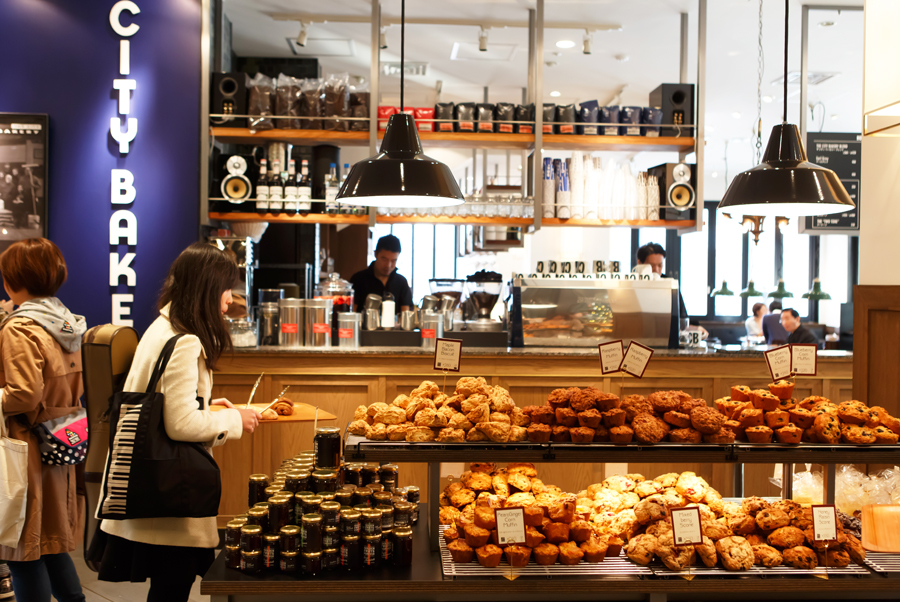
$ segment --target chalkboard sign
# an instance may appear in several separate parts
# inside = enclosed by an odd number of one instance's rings
[[[861,134],[827,133],[807,133],[807,154],[811,162],[834,171],[842,182],[856,206],[855,209],[842,213],[830,215],[805,217],[801,222],[800,232],[811,234],[842,234],[859,235],[861,161]]]

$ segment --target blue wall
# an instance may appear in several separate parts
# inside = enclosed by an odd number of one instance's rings
[[[119,76],[119,36],[110,28],[109,13],[116,0],[1,0],[0,11],[0,112],[46,113],[50,116],[48,235],[60,247],[68,263],[69,279],[58,295],[74,312],[86,315],[89,326],[111,321],[109,252],[109,220],[115,208],[110,204],[110,169],[127,168],[134,174],[137,199],[129,208],[138,220],[137,256],[132,265],[137,273],[137,286],[130,290],[122,277],[117,293],[133,292],[132,318],[139,333],[156,317],[155,300],[171,262],[183,248],[198,239],[200,38],[201,12],[199,0],[135,0],[142,12],[134,17],[124,12],[121,20],[124,26],[133,21],[141,27],[131,38],[131,76]],[[109,134],[109,119],[118,115],[113,79],[128,77],[137,80],[130,117],[138,117],[139,129],[128,155],[121,155]],[[122,244],[117,251],[124,254],[129,249]]]

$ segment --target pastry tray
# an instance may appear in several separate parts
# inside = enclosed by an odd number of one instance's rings
[[[867,551],[866,564],[870,568],[877,573],[883,574],[892,573],[900,573],[900,554],[879,552]]]
[[[442,535],[447,526],[441,525],[440,549],[443,574],[447,577],[508,577],[511,573],[517,577],[583,577],[620,578],[649,577],[653,575],[649,569],[635,564],[626,557],[606,558],[602,563],[588,563],[582,562],[577,565],[539,565],[532,560],[527,566],[511,568],[504,560],[495,568],[482,567],[476,560],[466,564],[454,562]]]
[[[719,566],[709,568],[701,564],[690,567],[690,575],[698,577],[727,578],[743,578],[747,577],[760,578],[789,578],[820,577],[826,575],[825,569],[821,567],[814,569],[799,569],[784,565],[776,567],[762,567],[754,565],[751,569],[744,571],[729,571]],[[839,576],[844,577],[848,576],[865,577],[871,574],[867,568],[852,563],[846,567],[827,569],[827,577]],[[689,570],[673,571],[657,560],[653,561],[648,567],[655,577],[666,578],[680,578],[688,575]]]

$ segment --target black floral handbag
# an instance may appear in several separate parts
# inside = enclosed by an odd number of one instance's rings
[[[172,440],[166,433],[163,417],[164,395],[155,391],[178,340],[182,335],[177,335],[168,340],[157,361],[149,383],[145,392],[118,392],[111,398],[110,429],[110,446],[101,492],[101,502],[97,514],[98,518],[116,520],[161,517],[207,517],[217,515],[221,491],[221,480],[218,466],[209,451],[200,443],[192,443]]]

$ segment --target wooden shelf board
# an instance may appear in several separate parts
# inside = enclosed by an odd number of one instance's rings
[[[567,226],[590,227],[608,227],[613,226],[636,227],[686,228],[695,226],[695,221],[691,220],[614,220],[580,219],[542,218],[541,223],[542,226]]]
[[[504,226],[526,226],[533,225],[533,219],[529,218],[490,217],[480,216],[414,216],[410,217],[402,216],[377,216],[376,221],[380,223],[390,224],[395,223],[423,223],[446,224],[473,225]]]
[[[335,224],[351,224],[368,225],[368,216],[360,216],[317,214],[298,215],[294,216],[244,213],[224,213],[210,212],[208,216],[212,219],[234,222],[257,222],[280,223]]]
[[[584,150],[637,152],[648,151],[652,152],[673,151],[689,151],[693,149],[695,141],[693,137],[658,137],[624,136],[578,135],[545,134],[543,138],[543,148],[551,150]]]
[[[418,132],[424,146],[464,148],[483,148],[516,149],[522,150],[531,148],[534,144],[534,136],[530,134],[500,133],[456,132],[420,132]]]
[[[318,130],[275,129],[258,131],[254,133],[248,128],[236,128],[212,127],[211,133],[217,141],[225,143],[246,144],[258,144],[262,141],[281,141],[301,145],[331,144],[345,146],[367,146],[369,139],[369,131],[340,131]]]

